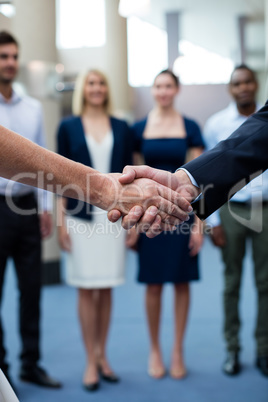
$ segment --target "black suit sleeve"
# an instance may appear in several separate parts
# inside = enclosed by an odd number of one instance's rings
[[[243,124],[226,140],[221,142],[214,148],[206,152],[199,157],[183,166],[186,169],[191,173],[199,185],[203,193],[203,197],[199,202],[194,204],[197,215],[204,219],[220,207],[247,183],[268,168],[268,101],[265,106],[252,116]]]

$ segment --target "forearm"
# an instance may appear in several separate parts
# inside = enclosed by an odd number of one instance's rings
[[[267,145],[268,103],[260,111],[248,118],[246,122],[239,127],[229,138],[221,142],[211,150],[206,152],[198,158],[182,166],[191,173],[201,188],[203,195],[203,199],[196,207],[198,214],[204,219],[226,202],[232,196],[251,180],[268,168],[268,162],[266,149]]]
[[[0,147],[1,151],[0,166],[0,173],[2,177],[44,189],[53,192],[70,197],[82,199],[92,204],[102,207],[103,199],[101,193],[109,181],[107,176],[103,175],[91,168],[72,161],[52,152],[40,147],[32,142],[4,127],[0,126]]]
[[[177,187],[172,189],[177,191],[183,196],[185,196],[188,200],[192,202],[197,198],[200,193],[200,188],[194,185],[190,177],[184,170],[180,169],[178,169],[174,174],[175,179],[176,177],[177,183]]]

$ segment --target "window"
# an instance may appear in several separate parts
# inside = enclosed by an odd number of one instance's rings
[[[156,75],[162,70],[166,68],[168,64],[167,51],[167,35],[165,31],[156,27],[153,25],[143,21],[136,17],[131,17],[127,19],[128,63],[128,82],[132,87],[147,86],[151,86]]]
[[[56,4],[57,26],[57,47],[63,49],[104,46],[106,40],[105,17],[105,0],[57,0]]]
[[[174,64],[173,70],[176,75],[178,75],[182,84],[220,84],[229,82],[231,73],[232,73],[234,66],[233,62],[229,58],[223,57],[218,54],[209,51],[186,40],[181,40],[179,43],[179,52],[181,56],[178,57]]]

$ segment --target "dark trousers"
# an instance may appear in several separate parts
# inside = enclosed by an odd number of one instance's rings
[[[17,276],[19,292],[19,325],[22,344],[22,348],[20,356],[23,364],[35,364],[40,357],[39,346],[40,295],[41,285],[41,241],[39,219],[37,213],[32,214],[28,216],[14,211],[8,206],[4,197],[0,197],[0,304],[2,301],[2,294],[6,264],[9,257],[13,258]],[[16,206],[22,210],[29,210],[37,207],[34,194],[31,194],[15,199]],[[2,321],[0,317],[0,366],[4,371],[7,367],[6,357],[6,353],[4,345]]]
[[[237,203],[231,203],[231,209],[235,216],[230,213],[227,205],[223,206],[220,211],[221,221],[225,231],[227,240],[227,244],[222,250],[222,256],[225,264],[224,279],[224,334],[228,351],[240,351],[239,331],[240,327],[239,306],[239,300],[243,258],[245,254],[246,240],[251,238],[254,266],[254,275],[258,298],[258,305],[255,335],[257,345],[257,356],[268,356],[268,241],[268,205],[262,206],[262,230],[257,232],[238,221],[235,217],[241,217],[246,220],[250,219],[251,210],[250,207]]]

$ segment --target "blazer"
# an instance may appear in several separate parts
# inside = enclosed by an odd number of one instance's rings
[[[82,123],[81,118],[76,116],[72,116],[63,119],[59,125],[57,137],[58,153],[65,157],[94,168],[86,141],[85,135]],[[114,138],[114,142],[112,154],[110,172],[119,172],[121,173],[125,165],[132,164],[133,143],[131,130],[126,122],[110,116],[110,122]],[[67,203],[67,211],[73,216],[88,220],[92,220],[92,206],[86,203],[74,199],[68,198]]]
[[[220,207],[227,201],[248,182],[268,168],[268,100],[264,107],[247,119],[228,139],[221,141],[218,145],[182,167],[192,174],[195,179],[202,190],[203,196],[198,202],[194,204],[195,211],[200,218],[205,218]]]

